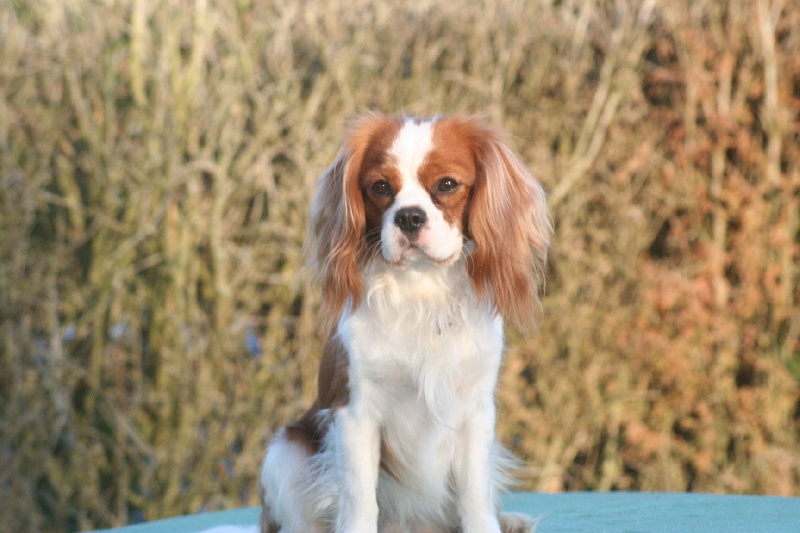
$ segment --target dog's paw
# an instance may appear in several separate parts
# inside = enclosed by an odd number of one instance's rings
[[[502,513],[500,516],[500,524],[502,533],[534,533],[537,525],[538,520],[536,520],[526,515],[519,513]]]

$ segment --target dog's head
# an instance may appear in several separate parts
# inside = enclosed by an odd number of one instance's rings
[[[312,204],[310,231],[313,266],[322,281],[326,316],[336,319],[349,300],[354,308],[363,296],[362,270],[369,261],[384,261],[394,269],[449,267],[462,258],[478,300],[488,302],[498,313],[523,326],[532,322],[538,302],[538,292],[549,243],[550,225],[542,187],[502,140],[499,133],[476,119],[460,117],[424,119],[394,118],[373,114],[353,124],[337,159],[320,178],[319,188]]]

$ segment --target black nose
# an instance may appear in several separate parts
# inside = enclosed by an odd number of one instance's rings
[[[418,207],[409,207],[398,210],[395,215],[394,222],[397,227],[407,235],[411,236],[415,234],[425,225],[427,218],[425,211]]]

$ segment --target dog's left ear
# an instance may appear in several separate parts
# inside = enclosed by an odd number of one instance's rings
[[[476,136],[476,159],[478,174],[471,201],[467,232],[476,245],[468,263],[468,272],[477,295],[492,304],[497,312],[523,328],[535,324],[536,312],[540,306],[539,290],[544,280],[544,272],[552,227],[546,205],[546,195],[541,185],[501,138],[498,132],[484,126],[476,125],[480,130]]]

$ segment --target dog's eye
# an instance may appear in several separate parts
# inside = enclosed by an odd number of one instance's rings
[[[381,180],[377,181],[371,185],[371,191],[378,196],[388,197],[392,196],[393,192],[390,185],[387,181]]]
[[[435,189],[435,193],[449,193],[454,191],[461,185],[451,177],[444,177],[437,182]]]

